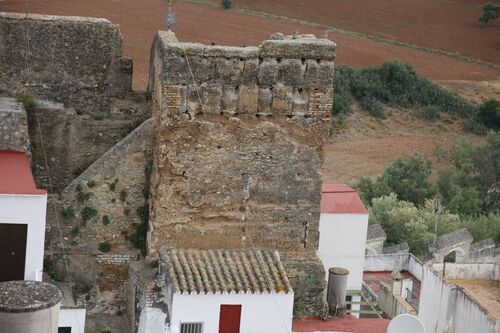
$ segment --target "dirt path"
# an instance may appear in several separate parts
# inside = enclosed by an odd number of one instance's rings
[[[120,25],[124,38],[124,53],[134,59],[134,89],[143,89],[147,86],[150,46],[156,32],[165,28],[166,0],[40,0],[30,2],[30,12],[47,14],[104,17]],[[313,33],[322,37],[324,32],[310,27],[283,21],[236,13],[183,2],[176,2],[174,8],[177,20],[175,30],[180,40],[207,43],[215,43],[225,45],[257,45],[272,33],[280,31],[289,35],[298,31],[302,33]],[[419,73],[437,80],[489,80],[499,78],[499,71],[486,66],[458,61],[448,57],[411,49],[378,43],[367,39],[354,37],[338,33],[330,33],[328,37],[337,43],[338,47],[336,64],[345,64],[357,67],[376,65],[390,59],[399,59],[411,63]],[[24,0],[5,0],[0,2],[0,11],[24,12]]]

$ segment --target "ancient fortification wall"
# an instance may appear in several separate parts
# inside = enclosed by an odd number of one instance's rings
[[[23,105],[13,98],[0,97],[0,150],[11,150],[25,152],[31,157],[30,143],[29,139],[27,114]]]
[[[0,13],[0,86],[0,95],[14,95],[20,92],[30,94],[36,97],[65,103],[75,108],[78,113],[106,114],[109,110],[109,97],[122,95],[131,91],[132,59],[122,58],[122,38],[118,26],[104,19],[35,15],[31,15],[27,18],[22,14]]]
[[[260,47],[224,47],[178,42],[170,32],[159,32],[154,42],[151,62],[150,83],[153,99],[153,115],[155,119],[155,151],[149,241],[149,249],[153,254],[162,246],[209,248],[235,248],[248,247],[273,248],[281,253],[298,296],[308,275],[321,284],[312,286],[314,296],[307,295],[306,314],[317,314],[322,304],[320,299],[323,288],[322,279],[315,279],[320,263],[315,255],[318,244],[321,186],[320,166],[323,160],[323,147],[327,139],[332,106],[333,62],[335,55],[335,44],[328,40],[305,36],[287,37],[273,36],[277,39],[264,41]]]

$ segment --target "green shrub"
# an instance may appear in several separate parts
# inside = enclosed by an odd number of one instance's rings
[[[232,6],[232,0],[221,0],[221,4],[224,9],[230,9]]]
[[[110,223],[110,219],[108,215],[104,215],[102,218],[102,224],[104,225],[108,225]]]
[[[77,192],[77,201],[81,203],[88,201],[92,195],[92,193],[87,193],[82,191],[78,191],[80,192]]]
[[[333,115],[336,116],[337,121],[341,123],[345,120],[345,116],[351,112],[351,100],[347,97],[342,95],[338,95],[334,94],[333,101]]]
[[[82,188],[81,184],[77,184],[76,189],[77,193],[78,192],[82,191],[83,188]]]
[[[130,214],[130,209],[128,208],[124,208],[124,211],[123,212],[125,216],[129,216]]]
[[[103,242],[100,242],[98,248],[101,252],[106,253],[110,252],[111,248],[111,244],[107,241]]]
[[[57,282],[64,282],[65,280],[64,276],[59,270],[56,264],[52,259],[46,258],[45,257],[43,264],[43,269],[52,279],[53,280]]]
[[[25,94],[19,94],[17,97],[18,102],[22,103],[27,112],[32,112],[34,111],[36,107],[36,103],[33,98],[32,96]]]
[[[439,116],[439,110],[437,106],[426,106],[423,111],[423,115],[425,119],[430,120],[434,120],[438,118]]]
[[[115,192],[117,183],[118,183],[118,179],[115,179],[109,186],[110,190],[113,192]]]
[[[141,206],[136,209],[136,212],[142,222],[138,224],[137,223],[133,225],[134,231],[132,234],[127,236],[127,238],[134,246],[140,250],[142,255],[145,256],[147,255],[147,236],[149,217],[149,204],[144,204],[146,205]]]
[[[500,129],[500,101],[494,99],[490,99],[481,104],[478,110],[478,118],[481,123],[485,126],[489,128],[497,130]]]
[[[364,109],[368,111],[368,113],[374,117],[383,119],[386,118],[386,113],[385,115],[383,104],[373,97],[367,97],[364,99],[362,104]]]
[[[354,98],[359,101],[366,110],[377,117],[382,117],[381,104],[404,107],[434,107],[438,110],[456,114],[466,119],[476,112],[476,106],[455,94],[435,84],[426,78],[417,75],[412,66],[408,64],[403,64],[398,61],[387,61],[382,66],[359,69],[355,69],[345,66],[337,66],[334,77],[334,87],[335,91],[334,98],[338,100],[337,110],[345,110],[345,102]],[[337,114],[335,106],[332,113]],[[339,100],[338,95],[342,96]]]
[[[500,13],[500,6],[489,3],[487,3],[483,5],[483,15],[478,19],[481,23],[483,27],[490,21],[493,21],[499,17]]]
[[[70,232],[71,236],[75,237],[79,234],[80,230],[78,226],[75,226]]]
[[[126,199],[128,194],[126,190],[121,190],[119,194],[119,197],[122,202],[125,202]]]
[[[115,203],[116,202],[116,198],[112,198],[111,201],[111,203]]]
[[[65,220],[70,219],[75,217],[75,213],[73,208],[71,207],[66,207],[61,210],[61,215]]]
[[[84,223],[88,221],[97,215],[97,213],[98,213],[96,209],[91,207],[86,206],[82,209],[81,214],[81,216]]]
[[[92,188],[96,186],[96,182],[93,180],[91,180],[87,182],[87,186],[90,188]]]

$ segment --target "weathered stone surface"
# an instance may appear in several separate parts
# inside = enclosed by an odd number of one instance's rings
[[[323,148],[328,135],[333,89],[322,82],[319,71],[309,74],[310,83],[317,82],[317,86],[303,87],[308,55],[329,64],[333,58],[334,43],[310,38],[287,42],[296,52],[282,57],[283,47],[279,45],[266,51],[259,49],[212,47],[169,40],[160,32],[155,41],[152,52],[150,88],[153,99],[153,112],[155,121],[154,164],[148,245],[151,254],[156,253],[161,246],[184,248],[267,248],[276,250],[289,259],[287,266],[295,282],[294,288],[301,288],[305,279],[315,281],[299,294],[304,306],[300,310],[305,316],[322,314],[323,309],[324,272],[321,263],[315,255],[319,237],[319,207],[321,191],[320,166],[323,160]],[[184,71],[188,63],[193,73],[199,73],[204,78],[198,83],[197,75],[187,82]],[[200,65],[190,60],[200,57],[210,59]],[[207,63],[214,64],[213,69],[196,69]],[[261,54],[262,62],[254,57],[257,50]],[[188,93],[184,97],[182,87],[188,86]]]
[[[11,98],[0,98],[0,150],[11,150],[25,152],[31,157],[30,143],[29,138],[27,114],[22,104]]]
[[[109,112],[109,97],[122,95],[131,91],[132,61],[122,57],[122,39],[119,27],[104,19],[52,16],[30,14],[26,20],[24,14],[0,13],[0,86],[0,94],[11,95],[22,92],[34,95],[35,97],[63,102],[82,113],[105,114]]]
[[[299,58],[297,59],[306,58],[332,60],[335,58],[336,44],[326,39],[321,39],[313,38],[309,36],[304,36],[302,39],[299,35],[297,39],[292,39],[286,38],[282,40],[268,40],[263,42],[260,51],[260,57],[266,57]]]
[[[28,119],[31,148],[33,155],[33,171],[38,187],[50,189],[49,176],[55,192],[59,192],[77,176],[109,149],[123,138],[135,127],[147,117],[149,112],[147,102],[139,95],[137,99],[129,100],[112,100],[110,114],[103,119],[84,115],[78,115],[74,109],[65,107],[60,103],[56,103],[40,100],[36,101],[36,110],[28,112]],[[47,156],[48,170],[45,162],[44,149]]]

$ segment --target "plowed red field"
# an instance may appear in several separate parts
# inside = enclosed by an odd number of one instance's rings
[[[499,46],[500,22],[496,22],[491,26],[484,28],[480,27],[478,20],[482,13],[482,5],[488,1],[482,0],[378,0],[277,0],[236,0],[234,5],[240,8],[248,8],[273,14],[327,25],[350,31],[354,31],[437,49],[453,52],[494,63],[500,64],[500,51]],[[494,3],[500,4],[500,1],[490,1]]]
[[[156,31],[165,29],[167,0],[30,0],[30,12],[47,14],[104,17],[120,25],[124,38],[125,54],[134,59],[134,89],[144,89],[147,84],[150,46]],[[289,34],[296,32],[322,34],[325,32],[310,27],[283,21],[225,11],[220,9],[208,8],[190,3],[176,2],[174,6],[177,22],[175,29],[179,40],[207,43],[212,42],[225,45],[257,45],[272,33],[278,31]],[[437,80],[489,80],[499,78],[499,71],[486,66],[458,61],[447,57],[416,50],[378,43],[364,38],[357,38],[337,33],[330,33],[328,37],[337,43],[338,49],[336,63],[359,67],[379,64],[388,59],[399,59],[411,63],[419,73]],[[0,11],[24,12],[24,0],[0,0]],[[276,4],[285,2],[276,0]],[[293,0],[286,0],[287,4]]]

